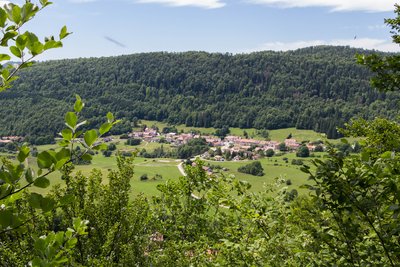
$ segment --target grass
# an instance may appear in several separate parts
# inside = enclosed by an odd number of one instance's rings
[[[300,166],[291,164],[291,159],[298,159],[293,152],[278,157],[264,158],[259,160],[264,170],[264,176],[255,176],[238,172],[237,169],[242,166],[251,163],[251,161],[230,161],[224,162],[206,161],[213,165],[219,165],[228,169],[228,171],[223,173],[228,175],[231,174],[235,175],[238,179],[247,181],[253,186],[250,190],[254,192],[262,190],[263,186],[275,182],[275,178],[290,179],[292,184],[289,187],[289,189],[296,189],[301,194],[308,193],[308,190],[299,187],[307,183],[308,183],[308,175],[304,173],[300,170]],[[312,167],[310,163],[311,158],[305,159],[303,157],[302,161]],[[322,157],[323,153],[316,153],[316,156]],[[288,158],[288,163],[284,162],[284,158]]]
[[[167,180],[172,180],[176,179],[181,175],[177,167],[180,162],[173,159],[146,159],[137,157],[134,161],[134,175],[131,180],[132,195],[143,194],[147,196],[150,196],[158,194],[156,187],[159,184],[163,183]],[[74,173],[81,172],[88,177],[93,169],[97,169],[101,171],[103,175],[103,179],[104,183],[107,183],[107,176],[110,171],[118,169],[115,155],[107,158],[100,154],[95,155],[90,165],[79,165],[75,167]],[[60,172],[55,172],[48,175],[52,185],[63,184]],[[49,192],[50,188],[43,189],[35,187],[31,189],[36,192],[43,193]],[[36,170],[38,169],[33,166],[36,166],[36,158],[29,158],[29,163]],[[144,174],[147,174],[150,179],[146,181],[140,181],[140,177]],[[161,175],[163,179],[155,180],[151,179],[157,174]]]
[[[288,189],[297,189],[300,194],[307,192],[299,187],[307,182],[307,175],[300,171],[300,167],[295,165],[291,165],[291,159],[296,158],[295,153],[291,153],[281,156],[261,159],[260,161],[264,169],[265,174],[261,177],[240,173],[237,170],[239,167],[249,163],[249,161],[227,162],[206,161],[214,165],[219,165],[230,170],[222,173],[228,175],[232,174],[239,179],[248,181],[252,186],[251,191],[258,191],[262,189],[265,184],[273,183],[277,177],[281,177],[285,179],[290,179],[292,183]],[[149,196],[158,194],[157,185],[163,183],[167,180],[174,180],[181,176],[177,166],[180,162],[173,159],[146,159],[137,157],[134,162],[135,172],[134,176],[131,181],[132,191],[132,196],[140,193]],[[98,169],[102,172],[105,184],[107,181],[107,176],[110,171],[117,168],[115,153],[110,157],[106,158],[100,153],[93,157],[92,164],[76,166],[75,172],[80,171],[85,175],[89,175],[92,169]],[[310,130],[300,130],[293,128],[274,130],[269,131],[271,140],[282,141],[290,134],[298,141],[303,141],[307,140],[314,141],[325,138],[322,135]],[[124,144],[126,140],[121,139],[117,136],[113,136],[113,143],[117,144],[117,149],[121,151],[141,151],[143,148],[150,152],[159,147],[160,143],[144,142],[137,146],[129,146]],[[261,137],[256,135],[256,129],[248,129],[230,128],[232,135],[243,136],[244,129],[248,133],[249,137],[261,139]],[[193,129],[200,131],[203,134],[211,134],[215,132],[215,128],[201,128],[187,127],[183,125],[177,125],[178,130],[187,132]],[[150,126],[155,125],[161,130],[168,125],[162,122],[150,121],[142,120],[142,124]],[[62,184],[59,173],[56,172],[49,175],[52,185],[58,184]],[[45,145],[37,147],[39,152],[50,149],[57,148],[57,145]],[[146,181],[140,181],[140,177],[145,173],[150,178]],[[170,144],[162,144],[166,151],[173,149]],[[30,165],[35,166],[36,158],[29,158]],[[34,190],[44,193],[50,189],[43,189],[35,188]],[[163,179],[152,179],[157,175],[161,175]],[[284,158],[288,158],[288,163],[284,162]],[[315,154],[321,156],[320,152]],[[305,162],[310,161],[306,159]]]
[[[230,161],[224,162],[206,161],[206,164],[219,165],[228,169],[226,172],[220,171],[225,175],[233,174],[237,179],[248,181],[252,186],[250,190],[254,192],[259,191],[267,184],[275,182],[275,178],[280,177],[286,179],[290,179],[292,183],[288,189],[296,189],[301,195],[308,191],[299,187],[307,182],[307,175],[300,171],[300,167],[295,165],[290,164],[291,160],[296,157],[294,153],[290,153],[281,156],[261,159],[260,161],[264,169],[264,176],[254,176],[237,172],[238,168],[251,162],[252,161]],[[177,167],[180,161],[173,159],[146,159],[138,157],[134,161],[134,167],[135,173],[131,180],[132,196],[139,194],[143,194],[147,196],[158,195],[157,185],[164,183],[168,180],[177,180],[181,175]],[[98,169],[102,172],[104,182],[107,183],[107,174],[112,170],[116,170],[116,157],[114,156],[107,158],[100,154],[94,156],[92,164],[88,165],[80,165],[75,168],[75,173],[81,171],[84,175],[89,176],[92,169]],[[63,184],[60,178],[60,173],[54,172],[48,176],[52,185]],[[45,193],[49,191],[49,188],[44,189],[36,188],[32,188],[36,192]],[[141,182],[140,177],[146,173],[149,179]],[[35,166],[35,158],[29,158],[29,164]],[[162,179],[153,180],[156,174],[162,175]],[[284,162],[284,158],[288,158],[288,163]],[[303,159],[305,163],[311,159]]]

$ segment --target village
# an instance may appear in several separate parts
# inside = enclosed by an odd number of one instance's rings
[[[203,138],[210,147],[209,151],[202,154],[200,158],[218,161],[222,161],[226,160],[223,155],[229,154],[234,156],[230,159],[234,160],[249,159],[259,159],[263,155],[268,155],[267,151],[275,153],[283,152],[296,152],[301,146],[305,146],[312,153],[317,147],[321,147],[321,144],[311,143],[308,142],[304,143],[299,142],[295,139],[291,138],[287,138],[282,142],[271,140],[261,140],[245,138],[239,136],[229,135],[222,138],[211,135],[203,135],[196,133],[177,133],[173,132],[167,133],[161,133],[155,129],[147,128],[147,127],[142,131],[135,131],[127,135],[131,138],[139,139],[145,142],[169,143],[171,146],[176,147],[187,144],[190,140],[198,138]]]

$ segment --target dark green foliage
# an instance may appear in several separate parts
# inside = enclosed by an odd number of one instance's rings
[[[143,181],[147,181],[148,179],[148,175],[146,174],[144,174],[140,176],[140,180]]]
[[[295,189],[293,189],[289,192],[287,192],[284,198],[284,200],[288,202],[292,201],[296,198],[298,197],[298,191]]]
[[[310,156],[310,152],[307,146],[300,146],[297,151],[296,154],[297,157],[308,157]]]
[[[223,127],[218,129],[215,131],[215,135],[221,138],[223,138],[230,133],[230,130],[228,126],[223,126]]]
[[[288,150],[288,148],[287,148],[285,143],[281,142],[283,143],[280,143],[278,147],[279,151],[283,152]]]
[[[316,47],[287,52],[262,52],[242,55],[212,54],[201,52],[173,53],[150,53],[108,58],[101,58],[62,60],[36,64],[33,68],[21,72],[21,78],[15,82],[15,90],[6,91],[0,97],[3,104],[0,108],[0,135],[22,135],[34,138],[38,136],[56,136],[62,125],[61,115],[67,111],[68,104],[74,96],[70,92],[76,92],[86,99],[90,99],[82,115],[88,119],[87,129],[101,124],[100,116],[108,111],[114,112],[117,118],[124,119],[122,123],[113,128],[112,133],[129,133],[133,118],[164,121],[174,125],[182,123],[188,126],[196,126],[221,128],[225,125],[231,127],[266,129],[274,129],[292,126],[301,129],[310,129],[327,133],[328,137],[339,137],[335,127],[341,126],[351,118],[357,115],[370,119],[379,116],[394,118],[397,114],[396,102],[400,99],[398,93],[379,93],[371,89],[368,82],[370,75],[369,71],[354,63],[354,53],[359,50],[342,47]]]
[[[127,134],[122,134],[121,136],[120,134],[120,139],[129,139],[129,135]]]
[[[116,147],[115,143],[110,143],[108,146],[107,150],[111,151],[115,151],[117,147]]]
[[[106,157],[110,157],[112,155],[112,151],[108,150],[104,150],[106,151],[103,151],[103,155]]]
[[[303,161],[300,159],[292,159],[291,164],[294,165],[303,165]]]
[[[135,146],[140,145],[141,141],[141,139],[132,138],[128,138],[130,139],[127,139],[126,144],[128,145]]]
[[[168,127],[164,127],[162,130],[162,133],[166,134],[167,133],[178,133],[178,131],[176,127],[174,126],[166,126]]]
[[[133,155],[133,153],[131,152],[126,151],[122,151],[121,154],[123,157],[132,157]]]
[[[267,149],[265,152],[265,156],[267,157],[271,157],[274,156],[275,152],[273,149]]]
[[[264,138],[267,139],[269,139],[269,132],[266,130],[260,130],[256,132],[258,133],[256,134],[258,134]]]
[[[250,174],[256,176],[263,176],[264,174],[264,170],[260,162],[259,161],[255,161],[251,163],[240,167],[239,166],[238,171],[243,173]]]
[[[315,145],[314,151],[317,152],[323,152],[324,150],[323,146],[321,145],[317,145],[316,147]]]
[[[180,146],[179,146],[176,152],[177,157],[181,159],[186,159],[195,156],[199,155],[207,151],[208,151],[209,147],[205,139],[201,138],[195,138],[188,141],[188,143]]]

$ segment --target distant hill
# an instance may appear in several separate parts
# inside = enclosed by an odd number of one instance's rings
[[[83,115],[89,119],[91,126],[98,124],[107,111],[113,111],[118,118],[125,119],[126,123],[116,127],[115,132],[122,132],[129,129],[129,120],[142,119],[164,121],[174,124],[184,123],[189,126],[214,127],[230,126],[246,128],[275,129],[287,127],[294,127],[328,133],[328,137],[337,137],[336,128],[356,115],[371,119],[376,116],[393,117],[398,116],[399,93],[380,93],[372,89],[369,84],[370,72],[355,63],[355,54],[372,52],[343,47],[319,46],[285,52],[274,52],[270,51],[236,55],[200,52],[170,53],[161,52],[136,54],[116,57],[49,61],[37,64],[30,69],[23,71],[12,89],[0,94],[0,135],[25,135],[35,138],[39,135],[48,135],[53,136],[62,128],[64,112],[71,106],[74,100],[74,94],[79,94],[86,101],[87,107]]]

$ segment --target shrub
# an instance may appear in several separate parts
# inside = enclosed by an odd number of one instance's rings
[[[263,176],[264,174],[264,170],[260,162],[258,161],[256,161],[249,164],[242,166],[238,168],[238,172],[250,174],[256,176]]]

